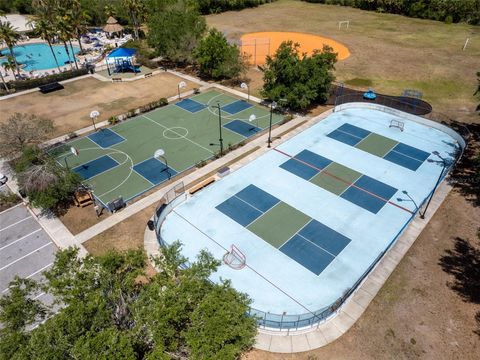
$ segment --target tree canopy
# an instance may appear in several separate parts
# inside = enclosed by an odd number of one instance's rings
[[[263,96],[273,101],[282,102],[293,110],[305,109],[313,103],[322,103],[327,100],[332,82],[335,78],[333,72],[337,57],[330,47],[324,46],[322,50],[316,50],[311,57],[300,53],[299,46],[291,41],[287,41],[282,43],[273,56],[267,56],[264,72],[264,85],[261,92]]]
[[[187,261],[180,254],[180,244],[176,243],[163,251],[163,256],[154,260],[162,271],[149,278],[145,273],[146,257],[142,251],[138,250],[121,253],[111,252],[103,256],[79,258],[77,249],[70,249],[59,252],[51,269],[45,272],[46,282],[42,288],[53,295],[61,305],[59,312],[31,331],[26,330],[28,324],[42,319],[48,311],[36,300],[27,300],[37,287],[32,280],[27,280],[31,287],[20,290],[21,281],[14,282],[9,292],[0,303],[0,320],[7,325],[0,330],[0,359],[158,359],[186,358],[197,359],[236,359],[244,351],[252,346],[256,330],[255,319],[246,316],[250,302],[249,298],[233,289],[228,281],[214,285],[208,278],[220,263],[209,254],[203,251],[189,268],[182,270],[178,267]]]
[[[206,30],[206,24],[205,19],[201,16],[195,3],[189,0],[150,0],[150,14],[147,21],[149,31],[147,38],[149,45],[153,47],[157,51],[158,55],[166,57],[174,61],[183,62],[190,62],[193,60],[192,53],[202,38]]]
[[[200,73],[204,76],[215,79],[228,78],[236,78],[245,72],[246,68],[239,49],[236,45],[228,43],[224,35],[218,30],[213,27],[205,38],[201,40],[194,52],[194,57],[200,69]]]

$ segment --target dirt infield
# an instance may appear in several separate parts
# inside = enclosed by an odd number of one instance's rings
[[[321,50],[324,44],[332,47],[334,52],[338,53],[338,60],[343,60],[349,57],[350,53],[347,47],[332,39],[316,35],[297,32],[255,32],[241,35],[241,48],[242,52],[248,55],[250,63],[257,65],[261,65],[265,63],[266,55],[273,55],[282,42],[291,40],[295,43],[300,44],[300,52],[304,52],[311,56],[314,50]]]

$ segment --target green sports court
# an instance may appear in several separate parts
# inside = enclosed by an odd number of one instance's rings
[[[101,129],[87,136],[75,139],[53,148],[50,152],[62,166],[67,166],[83,178],[85,185],[92,189],[95,198],[108,208],[108,203],[121,197],[127,202],[181,173],[213,157],[219,150],[219,140],[220,134],[218,104],[221,110],[221,128],[224,148],[235,145],[267,129],[270,121],[270,109],[265,107],[216,90],[210,90],[205,92],[138,116],[108,128]],[[273,112],[272,125],[282,121],[284,117]],[[153,155],[158,149],[162,149],[164,154],[161,158]],[[72,147],[77,150],[78,154],[71,153]]]

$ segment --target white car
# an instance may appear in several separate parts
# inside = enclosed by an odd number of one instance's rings
[[[7,176],[3,175],[5,174],[0,173],[0,186],[5,184],[6,183],[8,179]]]

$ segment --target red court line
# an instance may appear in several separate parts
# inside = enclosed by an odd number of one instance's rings
[[[284,155],[316,170],[326,174],[331,177],[346,184],[366,193],[381,200],[409,213],[413,214],[415,213],[408,209],[386,199],[365,189],[354,184],[326,171],[326,170],[319,168],[315,166],[288,154],[276,148],[272,149]]]

